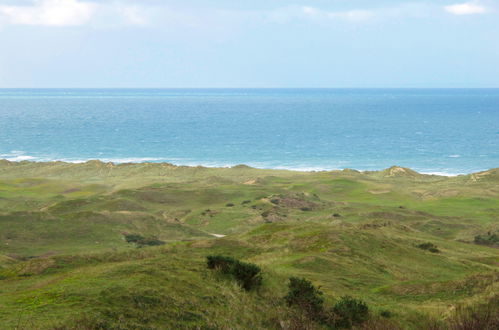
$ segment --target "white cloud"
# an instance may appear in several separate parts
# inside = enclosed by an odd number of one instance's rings
[[[337,11],[333,10],[325,10],[320,8],[308,6],[290,6],[277,9],[267,16],[271,22],[284,23],[294,20],[309,20],[317,22],[326,22],[343,21],[355,23],[373,21],[373,20],[386,19],[392,20],[406,18],[422,18],[431,16],[441,11],[441,7],[424,2],[410,2],[388,7],[356,8],[348,10]]]
[[[328,17],[331,18],[338,18],[350,21],[363,21],[368,20],[376,16],[376,13],[372,11],[366,10],[349,10],[351,11],[337,12],[332,12],[328,13]]]
[[[374,17],[375,15],[374,11],[364,10],[360,10],[338,11],[325,11],[317,8],[305,6],[301,8],[301,12],[302,16],[309,18],[316,19],[340,19],[350,21],[362,21],[367,20]]]
[[[487,12],[487,9],[485,7],[473,2],[470,2],[466,3],[457,4],[446,6],[443,8],[448,12],[455,15],[465,15],[478,14],[482,14]]]
[[[293,21],[307,21],[321,24],[331,22],[347,22],[356,23],[380,20],[395,20],[407,18],[422,18],[437,14],[442,12],[442,7],[428,2],[409,2],[393,6],[383,7],[353,8],[345,10],[327,9],[309,6],[287,6],[270,10],[228,10],[213,8],[202,8],[180,4],[173,6],[160,1],[126,0],[22,0],[10,1],[4,5],[0,4],[0,25],[23,25],[46,26],[90,26],[96,28],[110,28],[122,26],[154,26],[169,30],[188,29],[227,31],[245,25],[256,25],[262,23],[287,23]],[[443,8],[448,12],[457,15],[476,14],[483,13],[494,7],[490,5],[487,9],[477,1],[470,1],[465,3],[450,5]]]
[[[4,5],[0,6],[0,14],[6,18],[7,22],[11,24],[30,25],[59,26],[67,26],[82,25],[89,21],[95,12],[98,6],[94,3],[86,2],[79,2],[75,0],[40,0],[29,6],[14,6]]]
[[[21,5],[0,5],[0,21],[8,24],[17,25],[52,26],[71,26],[92,25],[96,26],[129,25],[148,25],[146,6],[122,4],[118,2],[94,2],[82,0],[33,0],[31,4]]]

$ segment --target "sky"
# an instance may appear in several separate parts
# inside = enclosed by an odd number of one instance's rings
[[[221,87],[344,88],[356,87],[367,88],[499,87],[499,0],[294,0],[6,0],[0,0],[0,88],[217,88]]]

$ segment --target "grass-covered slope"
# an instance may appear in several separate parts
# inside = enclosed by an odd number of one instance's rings
[[[475,236],[490,237],[499,230],[499,169],[453,178],[424,175],[397,166],[380,172],[335,171],[331,172],[303,172],[260,170],[242,166],[227,169],[179,167],[167,164],[107,164],[96,161],[79,164],[0,161],[0,323],[7,328],[144,328],[291,328],[310,323],[310,327],[322,327],[317,323],[304,322],[284,301],[289,276],[305,277],[321,288],[329,304],[346,295],[362,298],[371,308],[370,329],[380,322],[379,328],[419,328],[428,321],[449,319],[459,305],[475,305],[493,298],[498,292],[499,251],[495,245],[475,244]],[[247,293],[231,280],[206,269],[205,256],[213,254],[229,255],[259,265],[263,270],[263,286],[257,291]],[[164,246],[139,248],[125,239],[130,233],[165,242]],[[436,253],[424,249],[424,243],[432,243],[439,249]],[[393,317],[376,321],[382,311],[389,311]]]

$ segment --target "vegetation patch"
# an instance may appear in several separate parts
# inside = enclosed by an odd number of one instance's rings
[[[428,242],[426,243],[422,243],[417,245],[417,247],[421,249],[426,250],[433,253],[439,253],[440,251],[436,245],[432,243]]]
[[[53,329],[61,323],[63,329],[233,329],[323,329],[350,326],[356,329],[432,329],[437,330],[496,329],[498,306],[486,300],[497,291],[498,258],[496,221],[499,213],[499,169],[484,175],[465,175],[453,177],[399,175],[407,172],[398,170],[388,177],[384,173],[347,171],[307,172],[273,170],[181,167],[165,164],[124,164],[109,166],[98,161],[82,164],[17,162],[0,161],[0,280],[0,329]],[[286,279],[304,277],[312,283],[320,283],[318,298],[323,301],[314,317],[298,305],[307,304],[291,294]],[[206,268],[206,255],[224,257],[212,260],[211,270]],[[172,243],[160,248],[134,248],[159,244]],[[363,301],[369,301],[367,320]],[[251,260],[258,265],[244,263],[239,260]],[[246,288],[259,288],[248,295]],[[443,253],[430,253],[433,248]],[[88,316],[79,318],[80,311]]]
[[[499,235],[496,233],[487,232],[489,233],[482,235],[478,235],[474,237],[474,243],[476,244],[490,246],[499,246]]]
[[[333,307],[328,310],[324,307],[324,302],[323,293],[320,289],[315,287],[309,280],[303,278],[291,277],[288,286],[289,290],[285,299],[288,305],[296,307],[301,312],[305,314],[309,319],[323,324],[328,327],[335,329],[350,328],[355,325],[361,324],[365,322],[369,319],[369,309],[366,303],[360,300],[347,296],[342,297]]]
[[[367,321],[369,317],[369,309],[366,303],[361,300],[356,299],[349,296],[344,296],[333,306],[332,310],[332,314],[333,324],[338,328],[350,328],[355,325],[361,324]]]
[[[249,291],[260,286],[262,282],[261,269],[257,265],[240,261],[231,257],[216,255],[211,256],[207,256],[207,265],[209,269],[215,269],[236,279],[239,284],[247,291]]]
[[[306,314],[310,318],[316,320],[322,320],[324,316],[324,309],[323,305],[324,303],[323,292],[316,288],[309,280],[302,278],[292,277],[289,278],[288,293],[285,297],[287,304],[298,308]]]
[[[160,240],[155,237],[144,237],[138,234],[125,234],[125,239],[127,243],[135,243],[138,247],[151,246],[155,246],[164,245],[165,243],[166,242]]]
[[[475,305],[469,306],[459,306],[451,317],[447,320],[448,328],[454,330],[472,330],[479,329],[488,330],[499,329],[499,295],[497,294],[490,298]]]

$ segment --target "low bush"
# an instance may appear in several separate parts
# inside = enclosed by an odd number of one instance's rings
[[[207,268],[212,269],[218,270],[225,274],[229,275],[236,279],[239,284],[247,291],[248,291],[261,285],[262,281],[261,273],[261,269],[257,265],[250,263],[246,263],[230,257],[223,256],[217,255],[212,256],[207,256]]]
[[[231,273],[238,281],[243,288],[248,291],[255,287],[261,286],[262,279],[260,275],[261,269],[257,265],[249,263],[239,262],[238,260],[232,267]]]
[[[424,243],[417,245],[418,248],[429,251],[433,253],[439,253],[440,251],[436,245],[432,243],[426,242],[428,243]]]
[[[149,237],[151,238],[145,238],[137,243],[140,246],[138,247],[149,246],[155,246],[164,245],[165,243],[165,242],[160,240],[153,237]]]
[[[232,203],[228,203],[227,202],[226,207],[233,207],[236,206]]]
[[[483,235],[479,235],[475,236],[474,241],[475,244],[485,245],[490,246],[494,246],[499,245],[499,236],[495,233],[488,232],[487,234]]]
[[[323,292],[318,289],[309,281],[303,278],[291,277],[289,280],[289,290],[285,299],[288,305],[298,307],[310,320],[318,322],[333,329],[350,328],[354,325],[358,325],[366,322],[369,318],[369,310],[366,303],[348,296],[343,297],[330,309],[326,311],[324,308],[324,303]],[[385,311],[385,317],[390,317],[391,313]]]
[[[384,318],[391,318],[393,316],[392,312],[391,312],[388,310],[381,310],[379,314]]]
[[[136,234],[125,234],[125,239],[127,243],[136,243],[141,240],[145,238],[144,237],[140,235]]]
[[[156,239],[158,238],[152,237],[144,237],[138,234],[126,234],[125,236],[125,240],[129,243],[133,243],[137,244],[138,247],[151,246],[155,246],[164,245],[165,243],[166,242]]]
[[[207,265],[209,269],[216,269],[221,271],[224,273],[228,273],[230,268],[234,264],[235,264],[237,260],[233,258],[224,256],[216,255],[212,256],[207,256]]]
[[[309,281],[303,278],[291,277],[288,284],[289,290],[287,296],[284,297],[289,306],[296,306],[306,313],[308,317],[317,320],[322,319],[323,315],[323,306],[324,300],[322,296],[324,294]]]
[[[339,328],[350,328],[354,325],[361,324],[368,320],[369,316],[369,310],[367,304],[361,300],[355,299],[349,296],[344,296],[333,306],[332,311],[334,315],[334,325]]]

